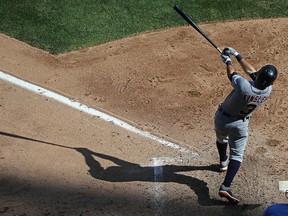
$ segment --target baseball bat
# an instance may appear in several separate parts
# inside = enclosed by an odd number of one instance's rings
[[[174,8],[192,27],[198,32],[214,47],[221,53],[222,53],[222,50],[218,47],[217,46],[201,29],[200,28],[187,13],[182,10],[184,9],[182,9],[177,5],[175,5]]]

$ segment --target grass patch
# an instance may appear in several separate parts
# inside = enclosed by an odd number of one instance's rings
[[[205,22],[240,19],[283,17],[288,17],[288,0],[241,0],[237,1],[227,0],[200,0],[180,1],[176,2],[172,0],[105,0],[0,0],[1,4],[0,11],[0,31],[8,35],[23,41],[31,45],[45,50],[55,54],[94,45],[148,31],[187,24],[173,9],[173,5],[177,4],[193,17],[197,23]]]

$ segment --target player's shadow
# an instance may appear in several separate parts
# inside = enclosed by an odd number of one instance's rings
[[[219,164],[214,164],[207,166],[184,166],[174,165],[152,166],[141,166],[138,164],[133,163],[108,155],[91,151],[86,148],[73,148],[84,156],[86,163],[89,168],[88,171],[93,178],[111,182],[127,182],[138,181],[149,182],[176,183],[186,185],[190,187],[194,191],[198,198],[198,203],[203,206],[222,205],[226,205],[226,209],[229,213],[232,207],[237,212],[241,212],[254,209],[262,205],[260,204],[244,204],[236,206],[225,201],[210,198],[209,189],[206,182],[190,176],[182,174],[183,172],[187,172],[199,170],[203,170],[215,172],[219,172]],[[116,166],[111,166],[105,169],[101,165],[95,158],[96,157],[113,162]]]
[[[155,182],[161,182],[165,183],[172,182],[189,186],[194,191],[198,198],[198,203],[205,206],[210,205],[220,205],[227,204],[227,202],[210,198],[209,189],[206,182],[190,176],[182,174],[183,172],[187,172],[199,170],[203,170],[215,172],[218,172],[218,165],[200,166],[179,166],[175,165],[153,166],[141,166],[138,164],[133,163],[111,156],[95,152],[92,151],[86,148],[75,148],[53,143],[8,133],[0,131],[0,135],[5,136],[32,141],[44,144],[75,150],[82,154],[89,169],[88,171],[93,178],[111,182],[130,182],[134,181]],[[233,206],[232,208],[237,211],[250,210],[259,207],[259,204],[245,204],[243,205]],[[111,166],[105,169],[101,165],[95,158],[96,157],[113,162],[116,166]],[[231,206],[227,205],[228,211]]]
[[[216,205],[225,203],[219,200],[210,199],[209,190],[205,181],[186,175],[179,173],[182,172],[186,172],[198,170],[206,170],[216,172],[218,172],[217,165],[203,166],[186,166],[166,165],[157,167],[153,166],[141,166],[138,164],[133,163],[111,156],[95,152],[92,151],[86,148],[75,148],[49,142],[34,139],[21,136],[0,131],[0,135],[8,136],[27,140],[69,149],[74,150],[82,154],[89,169],[88,170],[89,174],[94,178],[110,182],[130,182],[134,181],[157,182],[172,182],[189,186],[195,193],[198,197],[199,204],[204,205]],[[97,157],[113,162],[116,166],[111,166],[105,169],[101,165],[95,158]],[[157,173],[161,170],[161,174]]]
[[[216,172],[218,172],[218,165],[200,166],[178,166],[174,165],[152,166],[141,166],[138,164],[133,163],[108,155],[91,151],[86,148],[75,148],[75,150],[79,152],[84,156],[86,163],[89,168],[88,171],[93,178],[111,182],[130,182],[134,181],[155,182],[161,182],[165,183],[172,182],[189,186],[195,193],[198,198],[198,203],[202,205],[216,205],[223,204],[223,201],[211,199],[209,193],[209,189],[206,182],[190,176],[182,174],[182,172],[186,172],[198,170],[206,170]],[[116,166],[111,166],[105,169],[101,165],[95,158],[96,157],[113,162]]]

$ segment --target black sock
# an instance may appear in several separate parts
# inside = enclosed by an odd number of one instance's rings
[[[223,184],[226,187],[230,187],[233,180],[240,167],[241,163],[241,162],[234,160],[230,160],[228,167],[228,168]]]
[[[218,140],[216,143],[220,159],[220,161],[226,161],[227,159],[227,152],[226,154],[227,150],[227,145],[228,145],[227,143],[223,143],[223,144],[218,142]]]

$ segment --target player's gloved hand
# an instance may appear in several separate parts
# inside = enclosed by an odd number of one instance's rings
[[[230,57],[230,53],[231,54],[228,48],[224,48],[221,54],[222,54],[226,55]]]
[[[227,55],[233,55],[235,57],[240,54],[235,50],[235,49],[230,47],[226,47],[223,51],[223,53],[225,53]]]
[[[225,54],[222,53],[221,56],[222,61],[226,64],[228,65],[232,65],[232,62],[229,56]]]
[[[235,49],[230,47],[226,47],[223,51],[222,53],[223,53],[229,56],[229,55],[233,55],[238,61],[239,62],[243,59],[241,55],[240,56],[240,52],[239,54]]]

